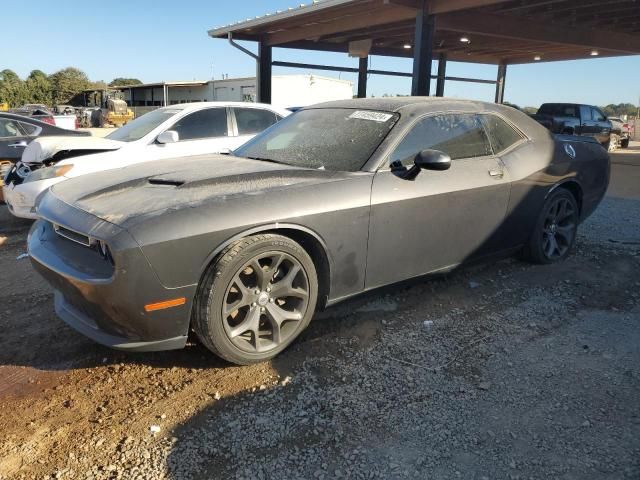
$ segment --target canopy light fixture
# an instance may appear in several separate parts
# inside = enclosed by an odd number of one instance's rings
[[[470,39],[468,37],[464,36],[460,38],[460,42],[465,43],[470,43]]]
[[[592,50],[590,53],[591,56],[598,56],[599,54],[598,50]]]
[[[541,56],[540,55],[536,55],[535,57],[534,55],[534,61],[539,61],[541,60]]]
[[[410,49],[412,48],[411,44],[405,43],[403,46],[404,49]]]

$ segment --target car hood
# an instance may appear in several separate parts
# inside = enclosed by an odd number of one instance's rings
[[[104,138],[89,136],[52,136],[38,138],[29,144],[23,152],[21,160],[25,163],[31,164],[44,163],[56,163],[64,158],[119,149],[123,147],[126,143]]]
[[[144,163],[69,179],[52,187],[50,193],[64,202],[111,223],[127,228],[147,217],[157,215],[165,211],[197,206],[212,201],[226,201],[236,196],[261,195],[273,190],[345,179],[353,173],[301,168],[263,161],[252,160],[226,155],[212,154],[177,158]]]

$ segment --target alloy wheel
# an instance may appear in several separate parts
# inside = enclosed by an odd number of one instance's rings
[[[283,252],[265,252],[253,257],[237,271],[226,290],[222,307],[222,315],[224,328],[228,337],[235,346],[246,352],[261,353],[277,348],[295,334],[307,311],[309,300],[309,280],[306,272],[300,262],[293,256]]]
[[[570,200],[563,197],[558,197],[549,207],[544,223],[542,249],[545,256],[550,260],[555,260],[564,256],[572,244],[577,228],[577,212],[574,206]]]

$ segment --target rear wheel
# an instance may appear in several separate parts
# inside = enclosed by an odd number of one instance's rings
[[[558,188],[548,197],[537,220],[536,225],[526,248],[526,257],[535,263],[546,264],[554,263],[563,260],[568,256],[575,241],[579,220],[579,212],[576,200],[572,193],[563,188]]]
[[[621,148],[628,148],[629,144],[629,138],[624,138],[626,139],[621,140],[620,144]]]
[[[616,150],[618,148],[619,140],[619,136],[616,134],[611,134],[610,139],[608,143],[608,151],[612,152]]]
[[[312,259],[300,245],[283,235],[263,234],[248,237],[233,244],[225,249],[204,276],[196,301],[194,316],[194,330],[203,344],[215,354],[233,363],[240,364],[250,364],[271,359],[287,347],[308,325],[315,310],[318,291],[317,275]]]

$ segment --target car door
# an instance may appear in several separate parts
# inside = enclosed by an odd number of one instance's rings
[[[235,107],[232,109],[233,115],[233,121],[237,132],[237,136],[235,140],[235,145],[231,148],[234,149],[245,143],[256,135],[277,122],[282,118],[274,112],[267,109],[243,107]]]
[[[11,119],[0,118],[0,162],[10,162],[14,163],[21,158],[22,153],[31,139],[27,132],[20,126],[21,122]]]
[[[610,137],[611,125],[604,114],[597,108],[593,107],[591,109],[593,121],[594,135],[600,143],[604,143],[608,142]]]
[[[596,136],[596,128],[595,123],[593,119],[592,111],[590,107],[582,104],[579,108],[580,112],[580,125],[579,129],[575,132],[577,135],[592,136]]]
[[[199,110],[186,114],[167,129],[178,133],[178,142],[162,144],[157,143],[151,144],[153,158],[167,158],[179,156],[188,156],[222,152],[230,149],[234,139],[230,136],[229,119],[229,113],[227,107],[212,107]]]
[[[510,183],[508,173],[499,159],[493,155],[489,141],[477,114],[451,113],[423,117],[414,124],[390,155],[387,162],[375,175],[372,187],[369,246],[367,258],[366,287],[371,288],[427,273],[449,268],[469,259],[499,249],[498,230],[505,216],[509,198]],[[413,181],[403,180],[388,168],[390,163],[399,162],[406,167],[410,167],[416,154],[423,149],[435,149],[450,154],[452,161],[450,169],[445,171],[422,171]]]

